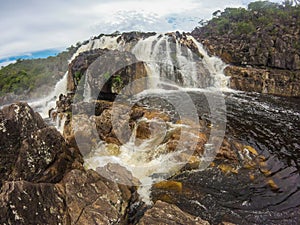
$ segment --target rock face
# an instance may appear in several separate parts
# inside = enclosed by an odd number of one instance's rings
[[[68,78],[68,91],[75,92],[82,95],[88,84],[88,86],[92,99],[113,100],[118,93],[127,85],[132,85],[128,88],[135,93],[136,92],[143,90],[144,87],[140,87],[130,84],[134,81],[147,76],[146,68],[143,62],[139,62],[134,55],[127,51],[121,52],[116,50],[98,49],[97,50],[93,50],[82,53],[73,60],[69,67]],[[81,79],[84,75],[88,78]]]
[[[135,187],[118,184],[112,180],[101,176],[95,171],[91,170],[86,171],[73,170],[64,177],[62,183],[65,196],[65,200],[70,218],[70,224],[126,224],[126,216],[129,209],[129,204],[132,204],[138,200]],[[101,169],[106,171],[108,177],[118,173],[118,171],[122,170],[120,166],[116,166],[114,167],[106,167]],[[121,173],[126,176],[121,178],[123,179],[135,180],[132,176],[130,178],[130,173]]]
[[[62,136],[60,134],[56,129],[46,126],[39,114],[33,112],[33,110],[25,103],[18,103],[3,108],[0,112],[0,136],[1,134],[0,143],[1,184],[5,180],[22,180],[40,182],[46,180],[49,182],[57,182],[62,179],[64,172],[70,169],[74,160],[74,158],[71,152],[67,147]]]
[[[174,225],[181,224],[202,225],[209,225],[209,222],[203,220],[198,217],[191,216],[191,215],[180,210],[177,206],[166,203],[161,201],[157,201],[152,208],[147,211],[146,212],[144,216],[138,224],[138,225],[142,225],[163,224],[167,224]]]
[[[300,85],[299,87],[300,79],[300,73],[296,71],[272,69],[273,68],[264,69],[239,67],[235,66],[228,66],[224,71],[226,75],[231,77],[230,86],[231,88],[239,90],[246,91],[264,93],[285,96],[300,96]]]
[[[232,88],[244,91],[254,91],[276,95],[293,96],[300,96],[299,89],[300,65],[300,53],[299,42],[300,36],[297,16],[292,16],[288,20],[280,17],[276,18],[273,15],[273,21],[267,26],[258,25],[253,33],[243,33],[237,36],[233,31],[223,32],[219,32],[218,28],[213,22],[209,22],[208,25],[194,29],[192,34],[197,40],[201,42],[211,55],[215,55],[219,57],[225,62],[236,67],[227,69],[226,74],[232,76],[230,83]],[[264,19],[262,15],[254,14],[252,19]],[[243,21],[247,23],[250,21]]]
[[[63,224],[69,224],[69,217],[66,210],[67,210],[63,195],[60,190],[56,185],[47,183],[34,183],[23,181],[13,181],[11,182],[6,182],[1,189],[0,198],[0,223],[3,224]]]

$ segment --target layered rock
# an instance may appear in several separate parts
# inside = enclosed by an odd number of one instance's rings
[[[245,91],[254,91],[271,94],[287,96],[300,96],[299,91],[300,64],[299,35],[299,28],[296,16],[291,16],[289,20],[278,17],[273,19],[267,27],[257,26],[255,31],[250,33],[243,33],[238,35],[232,31],[224,32],[220,32],[217,26],[213,22],[209,22],[208,25],[194,29],[192,35],[203,44],[210,54],[220,57],[225,63],[236,66],[227,70],[227,75],[232,75],[230,82],[230,86],[235,89]],[[264,19],[263,15],[259,15],[252,11],[254,19]],[[252,23],[245,19],[245,23]],[[233,19],[232,23],[237,22]]]
[[[269,68],[267,69],[262,69],[247,67],[228,66],[224,71],[226,75],[231,77],[230,80],[230,87],[237,90],[255,92],[270,94],[285,96],[300,96],[300,85],[299,87],[300,79],[300,72],[287,70],[281,70]]]

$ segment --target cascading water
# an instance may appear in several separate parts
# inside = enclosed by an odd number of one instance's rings
[[[227,94],[226,99],[229,137],[233,139],[237,138],[245,144],[255,147],[257,151],[266,157],[266,163],[270,168],[271,173],[267,178],[274,179],[279,187],[277,192],[271,191],[263,181],[255,181],[254,185],[245,176],[242,180],[236,179],[235,175],[222,176],[220,172],[214,173],[213,169],[206,171],[202,174],[190,173],[190,176],[196,178],[188,180],[185,173],[183,180],[191,181],[191,185],[205,186],[203,189],[193,189],[193,201],[217,217],[223,209],[227,216],[240,215],[245,218],[249,211],[242,212],[236,211],[238,202],[240,207],[248,206],[247,211],[258,206],[265,207],[266,211],[261,210],[255,211],[253,218],[260,219],[259,215],[267,214],[267,218],[273,217],[268,208],[278,209],[280,217],[282,210],[297,207],[300,194],[299,187],[300,178],[299,173],[299,128],[300,112],[298,99],[295,104],[289,99],[273,97],[268,97],[258,94]],[[184,39],[197,47],[192,49],[182,42],[182,38],[166,34],[157,34],[141,38],[133,43],[122,40],[122,35],[112,37],[106,36],[91,40],[80,47],[70,60],[75,59],[80,53],[99,48],[107,48],[121,51],[126,50],[132,52],[138,60],[145,62],[152,89],[139,94],[134,100],[138,101],[153,94],[157,97],[165,96],[174,91],[191,91],[197,108],[200,112],[204,106],[202,101],[203,93],[197,91],[205,89],[211,91],[218,90],[227,91],[228,78],[222,73],[225,65],[221,60],[213,56],[209,56],[201,44],[192,37],[187,35]],[[141,183],[139,194],[145,202],[151,203],[150,192],[151,184],[162,179],[160,175],[172,173],[177,167],[176,163],[172,160],[178,152],[167,154],[159,154],[164,151],[165,146],[159,142],[166,134],[177,128],[180,124],[168,124],[152,119],[145,122],[164,125],[162,130],[153,134],[150,138],[141,143],[136,144],[136,136],[137,126],[134,127],[129,141],[120,146],[118,155],[108,154],[113,146],[102,142],[85,157],[85,167],[94,169],[111,162],[120,164],[128,169]],[[67,73],[57,84],[54,91],[44,98],[31,104],[44,118],[48,116],[48,110],[55,107],[55,102],[59,94],[67,94]],[[86,76],[84,95],[85,101],[91,100],[90,87]],[[201,211],[193,205],[191,210],[196,216]],[[206,190],[208,194],[204,199],[202,195]],[[185,202],[186,207],[193,202]],[[167,83],[166,78],[174,83]],[[205,117],[207,111],[200,115]],[[63,127],[58,125],[62,131]],[[279,221],[277,216],[275,222]]]
[[[227,80],[222,71],[224,65],[221,61],[213,57],[209,57],[201,45],[196,40],[189,36],[183,38],[196,46],[193,51],[183,42],[181,38],[167,34],[157,34],[142,38],[133,43],[123,41],[121,34],[113,37],[107,36],[103,36],[96,39],[92,39],[87,43],[79,47],[75,54],[72,56],[71,61],[77,57],[80,53],[96,49],[102,49],[106,48],[119,51],[128,50],[132,52],[139,61],[143,61],[146,65],[147,71],[151,85],[150,86],[151,91],[147,95],[147,90],[136,98],[137,101],[146,97],[151,93],[158,95],[172,90],[176,91],[191,88],[223,88],[226,84],[221,82],[220,84],[219,80]],[[131,139],[120,147],[120,153],[117,157],[103,154],[110,146],[102,143],[85,158],[86,167],[95,169],[99,166],[103,166],[107,163],[112,162],[116,162],[125,167],[132,172],[134,176],[138,178],[142,184],[139,192],[142,198],[145,202],[150,203],[149,193],[152,184],[163,179],[161,176],[155,177],[155,174],[170,174],[178,169],[178,163],[172,160],[180,151],[168,154],[160,154],[167,146],[156,142],[166,135],[162,133],[157,133],[142,144],[136,146],[135,139],[135,134],[133,131]],[[48,116],[48,110],[55,107],[56,100],[59,95],[67,93],[67,78],[68,74],[66,73],[62,80],[58,82],[53,92],[47,97],[31,104],[36,110],[42,114],[44,118]],[[91,91],[86,74],[84,84],[84,101],[91,101]],[[168,124],[163,132],[167,133],[179,126],[178,124]],[[151,152],[155,153],[152,158],[148,156]],[[143,170],[137,165],[144,165]],[[151,123],[157,123],[157,121],[147,121]],[[62,128],[58,126],[62,133]]]
[[[210,77],[222,73],[223,67],[214,67],[215,62],[209,62],[212,60],[219,62],[216,58],[209,57],[201,47],[193,51],[183,43],[180,42],[181,39],[173,36],[157,34],[146,38],[142,38],[135,44],[122,42],[120,36],[114,37],[108,41],[108,37],[92,40],[78,50],[83,51],[107,47],[113,50],[117,49],[121,51],[125,49],[130,50],[138,60],[145,62],[150,84],[150,91],[146,90],[139,95],[135,96],[137,101],[154,95],[159,96],[163,93],[166,97],[170,91],[181,91],[187,88],[208,88],[212,87],[217,88],[222,87],[214,77]],[[164,138],[166,134],[177,128],[181,125],[171,123],[164,127],[164,134],[156,131],[150,139],[144,140],[142,144],[137,144],[135,139],[137,126],[133,129],[130,140],[119,147],[120,154],[111,156],[110,151],[111,145],[102,143],[88,155],[85,158],[85,164],[87,168],[95,169],[100,166],[104,166],[108,163],[117,163],[127,168],[141,182],[141,186],[138,191],[144,202],[151,204],[150,194],[151,184],[165,179],[161,175],[169,175],[178,170],[178,168],[183,166],[181,162],[174,161],[174,158],[182,153],[183,149],[167,154],[161,154],[166,151],[166,145],[162,143],[161,138]],[[90,87],[86,74],[85,81],[84,101],[90,101]],[[185,39],[197,46],[202,46],[193,39],[189,36]],[[196,138],[186,130],[186,137]],[[149,123],[157,123],[154,118],[154,121],[150,120]],[[170,94],[169,98],[174,98],[175,95]],[[223,73],[223,80],[225,78]]]
[[[48,113],[51,108],[55,108],[56,106],[56,101],[58,98],[60,94],[66,94],[67,92],[67,80],[68,72],[66,72],[62,79],[56,84],[54,90],[47,96],[43,98],[29,103],[31,107],[33,107],[36,111],[40,113],[43,118],[47,118],[48,117]]]
[[[39,99],[29,103],[31,107],[33,107],[36,111],[40,113],[43,118],[47,118],[48,117],[48,113],[51,108],[56,108],[56,102],[61,94],[65,95],[68,93],[67,92],[68,70],[63,77],[55,86],[54,90],[47,96],[41,99]],[[91,39],[87,44],[81,45],[73,55],[69,61],[70,62],[72,62],[79,54],[90,50],[102,48],[101,49],[107,48],[110,49],[116,49],[121,48],[121,42],[117,44],[117,40],[119,36],[113,37],[107,36],[103,36],[98,39],[93,40]],[[88,93],[89,87],[86,81],[85,88],[85,96],[86,100],[90,100],[89,97],[89,91]]]

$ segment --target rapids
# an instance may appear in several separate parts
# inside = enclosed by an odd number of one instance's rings
[[[226,66],[220,59],[208,55],[202,46],[192,37],[187,35],[184,39],[193,43],[197,48],[197,53],[182,43],[182,38],[165,34],[158,34],[140,38],[132,42],[126,42],[121,35],[113,36],[103,36],[92,39],[78,48],[71,60],[84,51],[100,48],[104,48],[131,51],[137,59],[146,63],[150,83],[149,88],[135,98],[128,101],[136,103],[146,98],[153,98],[162,97],[167,100],[180,103],[182,95],[189,95],[193,105],[199,117],[206,119],[214,125],[218,119],[227,137],[238,140],[247,145],[253,146],[257,151],[267,159],[268,168],[270,172],[269,178],[274,179],[280,190],[275,192],[267,188],[263,179],[251,184],[242,171],[239,179],[221,174],[204,166],[201,170],[195,171],[188,174],[184,173],[174,177],[190,187],[194,197],[185,196],[177,201],[179,206],[192,214],[200,216],[216,224],[222,220],[225,214],[231,222],[244,223],[256,223],[261,224],[274,223],[282,217],[286,223],[296,224],[299,218],[300,180],[299,174],[300,164],[300,104],[299,99],[286,98],[267,96],[255,93],[248,94],[231,90],[227,86],[229,78],[224,75],[223,70]],[[139,192],[142,198],[146,203],[151,204],[150,188],[152,184],[165,178],[156,174],[164,174],[173,175],[177,167],[172,160],[172,155],[158,155],[151,160],[146,156],[150,152],[165,147],[160,145],[161,137],[176,126],[175,124],[163,124],[159,131],[151,139],[139,146],[135,146],[135,129],[129,141],[120,147],[121,154],[117,156],[106,156],[99,153],[108,146],[104,143],[99,143],[98,148],[85,159],[86,167],[95,169],[110,162],[116,162],[124,166],[136,176],[142,184]],[[55,107],[55,101],[61,93],[66,94],[67,74],[57,84],[54,91],[45,98],[30,103],[45,119],[48,115],[48,110]],[[85,101],[91,100],[89,85],[86,81],[84,97]],[[212,107],[209,100],[214,94],[222,100],[211,102],[217,104]],[[170,108],[164,110],[172,115],[176,114]],[[197,197],[200,192],[206,194],[204,198]],[[163,111],[165,106],[159,106]],[[207,157],[214,157],[208,153]]]

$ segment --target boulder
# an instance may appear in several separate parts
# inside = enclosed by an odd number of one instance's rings
[[[0,186],[4,180],[23,180],[41,182],[45,181],[52,182],[58,182],[71,167],[74,159],[72,152],[68,149],[64,140],[58,131],[51,127],[47,127],[40,115],[36,113],[29,107],[27,103],[18,103],[4,107],[0,112],[0,172],[1,176],[0,181]]]
[[[92,170],[85,171],[77,170],[73,170],[67,174],[60,184],[64,190],[66,204],[70,218],[70,224],[104,224],[102,225],[111,224],[126,224],[128,209],[129,211],[129,205],[137,201],[136,188],[118,183],[114,180],[108,179],[112,176],[118,176],[118,171],[122,171],[120,178],[122,179],[135,180],[127,170],[117,165],[108,166],[104,168],[98,168],[103,172],[98,173]]]
[[[117,94],[119,94],[125,86],[129,85],[128,90],[130,92],[125,94],[132,94],[137,93],[144,89],[146,84],[141,83],[137,84],[132,84],[133,81],[147,76],[146,68],[143,62],[139,62],[132,53],[125,51],[96,49],[96,50],[87,51],[80,54],[70,63],[68,74],[68,91],[72,92],[76,91],[75,102],[79,101],[83,98],[83,94],[88,85],[92,99],[114,100]]]
[[[0,197],[0,224],[24,224],[28,225],[41,224],[70,224],[65,203],[63,194],[57,186],[53,184],[39,183],[38,184],[25,181],[13,181],[9,182],[5,182],[1,190]]]

